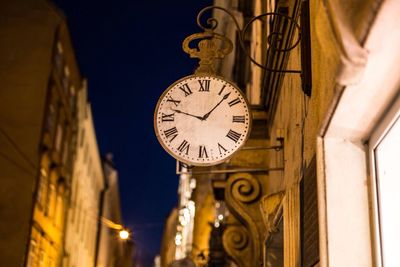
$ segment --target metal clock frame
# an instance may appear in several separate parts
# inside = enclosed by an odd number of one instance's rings
[[[164,149],[166,151],[174,158],[179,161],[189,165],[190,166],[200,166],[204,167],[209,166],[214,166],[224,162],[228,160],[235,155],[235,153],[243,147],[247,141],[250,135],[252,127],[252,115],[250,106],[248,102],[247,98],[244,93],[235,83],[220,76],[214,74],[206,73],[198,73],[183,77],[176,81],[167,88],[158,99],[155,110],[153,120],[154,128],[157,139],[161,145]],[[232,85],[239,92],[243,98],[245,102],[249,115],[249,121],[248,130],[241,144],[228,156],[222,159],[216,161],[205,163],[192,162],[180,157],[180,156],[171,151],[169,147],[165,145],[163,140],[158,132],[157,119],[159,107],[166,94],[176,85],[181,82],[188,79],[198,77],[214,77]]]

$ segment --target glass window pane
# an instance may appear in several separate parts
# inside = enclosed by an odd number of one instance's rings
[[[378,192],[379,218],[380,230],[381,247],[384,266],[400,266],[400,255],[398,247],[398,240],[400,240],[400,212],[398,208],[400,201],[400,122],[398,118],[397,120],[392,126],[376,148],[374,152],[375,153],[376,175],[376,181]]]

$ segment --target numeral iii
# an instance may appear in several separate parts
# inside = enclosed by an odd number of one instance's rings
[[[232,122],[233,121],[235,123],[245,123],[245,116],[233,116]]]

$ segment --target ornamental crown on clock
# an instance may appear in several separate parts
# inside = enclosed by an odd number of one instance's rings
[[[210,166],[223,162],[232,156],[248,139],[251,129],[251,112],[245,96],[237,86],[221,77],[214,75],[213,59],[221,58],[232,50],[232,44],[229,39],[213,32],[206,31],[205,33],[194,34],[186,38],[183,44],[183,49],[193,57],[200,57],[200,65],[196,71],[196,74],[182,78],[167,88],[161,96],[157,104],[154,115],[154,125],[157,138],[165,150],[178,160],[187,164],[197,166]],[[202,39],[198,45],[200,50],[189,48],[189,42],[195,39]],[[224,48],[219,49],[215,43],[217,39],[227,41],[228,45]]]

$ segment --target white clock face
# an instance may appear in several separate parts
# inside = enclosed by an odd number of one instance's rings
[[[183,78],[169,87],[160,98],[157,104],[154,116],[155,131],[158,139],[167,152],[180,161],[190,165],[201,166],[215,165],[222,162],[228,158],[243,145],[249,136],[251,125],[251,113],[244,95],[235,85],[218,77],[207,75],[194,75]]]

